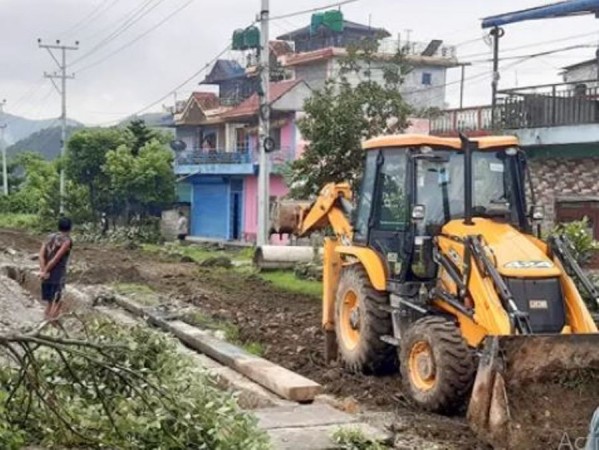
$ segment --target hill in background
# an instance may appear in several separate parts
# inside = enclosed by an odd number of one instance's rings
[[[60,155],[61,143],[61,126],[54,126],[52,127],[38,131],[12,145],[7,148],[7,155],[10,157],[25,152],[36,152],[41,154],[46,160],[51,160]],[[82,128],[82,126],[69,126],[67,129],[67,136],[71,135],[77,130]]]

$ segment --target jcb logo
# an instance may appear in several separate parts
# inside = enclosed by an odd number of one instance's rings
[[[530,299],[529,304],[530,309],[548,309],[548,304],[546,300],[531,300]]]
[[[504,265],[505,268],[522,269],[537,269],[552,268],[553,264],[548,261],[512,261]]]

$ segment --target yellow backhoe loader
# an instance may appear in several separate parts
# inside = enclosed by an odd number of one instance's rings
[[[542,207],[536,204],[524,153],[513,136],[444,138],[422,135],[403,135],[375,138],[364,143],[365,165],[359,194],[354,202],[349,184],[327,184],[313,203],[282,201],[273,211],[272,232],[305,236],[316,231],[328,233],[324,241],[323,312],[327,359],[338,357],[348,370],[374,374],[399,368],[406,392],[418,406],[430,411],[448,413],[466,409],[469,422],[480,438],[498,448],[556,448],[565,435],[571,440],[586,435],[591,417],[599,402],[599,333],[577,287],[599,303],[599,295],[573,258],[568,240],[560,236],[541,240]]]

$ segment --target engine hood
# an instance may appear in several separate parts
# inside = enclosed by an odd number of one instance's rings
[[[460,238],[464,238],[471,235],[481,235],[494,253],[498,272],[505,277],[530,278],[558,277],[561,273],[560,269],[556,267],[552,260],[524,234],[508,224],[498,223],[488,219],[475,218],[471,226],[464,225],[463,220],[454,220],[447,223],[443,228],[443,234],[449,236]]]

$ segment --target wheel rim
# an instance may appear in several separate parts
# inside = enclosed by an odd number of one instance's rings
[[[341,305],[340,323],[341,327],[341,337],[345,347],[349,349],[353,349],[358,345],[360,338],[360,315],[358,297],[354,291],[348,290],[343,297]]]
[[[418,341],[411,347],[409,358],[409,373],[412,384],[418,389],[424,391],[430,390],[435,386],[436,378],[436,369],[432,349],[429,343],[425,341]]]

